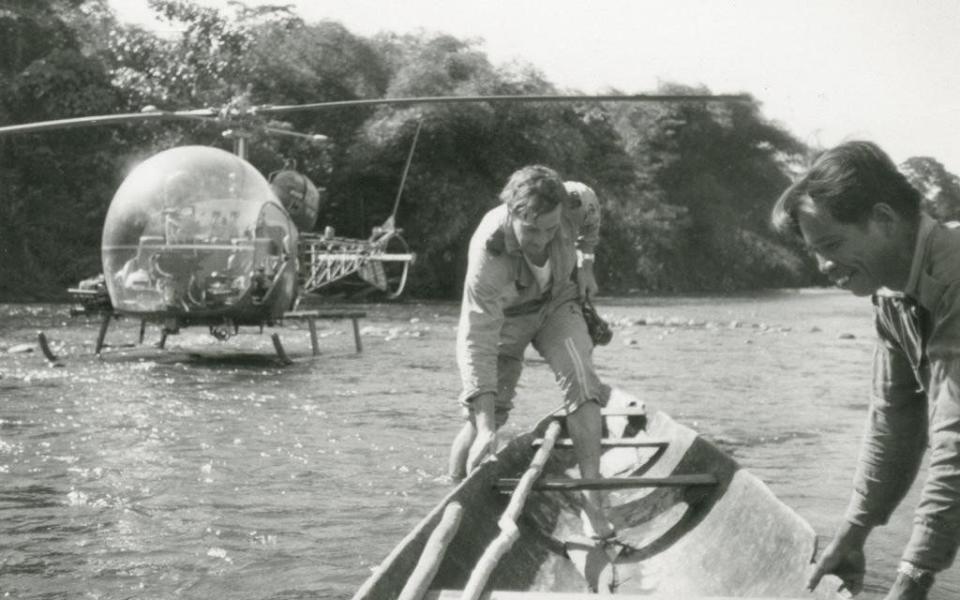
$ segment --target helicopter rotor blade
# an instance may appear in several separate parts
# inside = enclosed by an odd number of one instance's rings
[[[316,143],[321,143],[329,141],[329,137],[321,134],[305,134],[293,131],[271,127],[261,127],[260,129],[272,135],[285,136],[303,139]]]
[[[266,105],[257,107],[255,112],[261,114],[270,114],[346,107],[391,105],[400,106],[419,104],[451,104],[489,102],[493,103],[508,102],[682,102],[748,102],[752,98],[746,94],[696,95],[676,94],[638,94],[634,95],[612,94],[610,95],[516,95],[422,97],[366,99],[324,102],[292,105]]]
[[[14,125],[0,126],[0,136],[5,135],[23,133],[31,133],[57,129],[84,127],[161,120],[187,120],[218,121],[217,112],[212,109],[198,109],[200,110],[177,111],[149,111],[145,112],[72,118]]]
[[[548,103],[553,102],[748,102],[752,97],[746,94],[699,95],[695,94],[609,94],[605,95],[503,95],[477,96],[449,96],[361,99],[312,103],[293,105],[265,105],[249,107],[245,114],[252,116],[349,107],[370,106],[406,106],[420,104],[440,104],[534,102]],[[82,117],[0,126],[0,136],[13,134],[41,132],[48,130],[164,120],[182,120],[213,121],[228,124],[235,118],[242,115],[230,115],[212,108],[175,111],[147,110],[142,112]],[[303,136],[314,141],[324,141],[317,137],[269,127],[268,132],[281,135]]]

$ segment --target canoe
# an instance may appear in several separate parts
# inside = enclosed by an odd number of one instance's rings
[[[601,480],[581,480],[569,441],[562,432],[561,420],[550,415],[513,440],[451,491],[389,554],[352,598],[359,600],[490,598],[494,600],[572,600],[604,594],[653,599],[730,598],[796,598],[829,600],[847,597],[837,592],[840,581],[826,576],[812,595],[804,585],[816,550],[816,536],[811,526],[722,450],[665,414],[628,406],[605,407]],[[602,543],[586,537],[581,517],[582,493],[586,486],[608,490],[608,517],[616,528],[618,543]]]

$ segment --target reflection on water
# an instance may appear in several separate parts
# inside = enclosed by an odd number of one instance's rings
[[[349,323],[320,324],[322,357],[312,361],[305,327],[282,332],[289,353],[304,359],[285,369],[275,365],[268,336],[241,336],[221,345],[199,330],[170,339],[166,353],[146,347],[117,351],[101,362],[90,356],[98,322],[68,319],[65,306],[0,306],[0,579],[2,591],[18,598],[334,598],[348,598],[370,571],[448,489],[437,481],[444,471],[448,443],[458,425],[458,379],[452,353],[456,305],[368,306],[363,355],[354,355]],[[733,298],[654,298],[600,301],[600,310],[616,322],[614,342],[595,353],[603,379],[633,392],[709,437],[761,478],[826,537],[834,530],[845,506],[868,395],[872,331],[869,303],[831,291],[802,291]],[[876,532],[869,545],[868,598],[882,597],[908,535],[916,488],[886,528]],[[517,432],[558,403],[549,369],[531,355],[508,431]],[[38,328],[46,331],[66,366],[49,368],[38,353],[6,352],[34,340]],[[960,577],[948,571],[932,598],[952,598],[960,591]],[[134,342],[139,329],[131,321],[110,332],[114,344]]]

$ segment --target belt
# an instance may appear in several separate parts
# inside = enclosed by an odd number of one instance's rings
[[[539,297],[522,303],[510,306],[504,308],[503,313],[505,317],[512,317],[536,313],[552,299],[552,293],[548,290],[546,293]]]

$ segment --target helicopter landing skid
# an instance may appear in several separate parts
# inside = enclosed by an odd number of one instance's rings
[[[361,353],[363,348],[359,328],[358,319],[366,317],[366,312],[362,311],[342,310],[330,310],[326,311],[316,310],[301,310],[299,311],[289,311],[283,314],[283,320],[306,320],[309,328],[313,355],[317,357],[320,353],[315,321],[318,319],[329,319],[336,320],[349,318],[352,322],[356,352]]]
[[[281,362],[285,366],[293,364],[293,360],[288,357],[282,344],[278,333],[273,333],[271,336],[271,340]]]
[[[359,325],[359,319],[367,317],[366,311],[337,309],[335,310],[302,310],[285,312],[280,321],[287,320],[306,320],[309,329],[311,346],[313,356],[321,355],[316,324],[317,319],[337,320],[351,319],[356,353],[362,353],[363,349]],[[106,343],[106,337],[111,321],[119,319],[125,315],[113,310],[99,310],[101,319],[95,344],[94,355],[103,359],[103,350],[112,345]],[[168,337],[179,332],[180,323],[169,319],[161,322],[160,339],[155,345],[158,349],[164,350]],[[210,333],[218,339],[225,340],[238,332],[239,327],[229,320],[217,325],[210,325]],[[38,343],[44,355],[52,366],[63,366],[61,359],[53,352],[45,335],[41,331],[38,335]],[[282,344],[278,332],[270,335],[275,349],[282,363],[286,365],[294,363],[287,354]],[[138,337],[138,344],[143,345],[148,322],[157,322],[151,319],[140,318]],[[136,344],[121,344],[122,347],[131,347]]]

